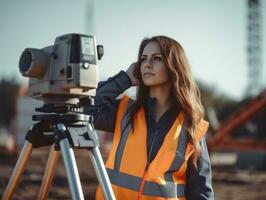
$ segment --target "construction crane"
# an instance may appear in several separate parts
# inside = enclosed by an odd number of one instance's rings
[[[262,64],[263,66],[262,59],[262,13],[261,8],[262,10],[261,1],[259,0],[248,0],[247,4],[248,6],[248,27],[247,25],[248,33],[248,43],[247,47],[248,65],[248,84],[246,90],[246,95],[249,96],[253,96],[259,94],[262,88]]]

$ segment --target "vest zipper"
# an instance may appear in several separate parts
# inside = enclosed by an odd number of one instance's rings
[[[141,182],[139,191],[137,196],[137,200],[141,200],[142,195],[145,181],[147,174],[150,163],[148,162],[147,162],[144,173],[142,177],[142,181]]]
[[[153,138],[152,141],[150,150],[148,154],[148,161],[145,168],[144,173],[142,177],[142,181],[141,182],[139,191],[137,196],[137,200],[141,200],[141,198],[143,191],[145,180],[147,175],[148,169],[150,165],[151,153],[154,145],[155,139],[158,135],[158,131],[156,130]]]
[[[154,134],[154,136],[152,140],[151,146],[148,154],[148,163],[152,162],[151,161],[151,152],[152,152],[155,140],[158,135],[158,131],[156,130]]]

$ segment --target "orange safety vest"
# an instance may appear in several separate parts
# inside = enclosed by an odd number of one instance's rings
[[[165,199],[174,200],[185,200],[185,192],[186,176],[187,162],[193,151],[193,146],[187,142],[186,130],[183,125],[184,119],[184,113],[180,112],[172,126],[166,135],[162,145],[153,161],[148,166],[147,161],[147,130],[144,109],[143,107],[139,110],[135,116],[134,123],[134,132],[132,132],[131,126],[126,126],[129,117],[126,112],[130,105],[131,100],[125,95],[121,100],[118,108],[113,141],[111,150],[105,166],[112,185],[112,189],[117,200],[161,200]],[[208,128],[208,123],[202,119],[198,127],[196,136],[199,141],[205,134]],[[104,198],[100,187],[98,187],[96,193],[96,200],[103,200]]]

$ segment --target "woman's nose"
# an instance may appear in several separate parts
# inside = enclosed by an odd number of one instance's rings
[[[146,68],[150,68],[148,69],[152,68],[152,63],[151,59],[146,59],[145,64],[144,62],[144,67]]]

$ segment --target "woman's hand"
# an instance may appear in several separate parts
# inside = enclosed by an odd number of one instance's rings
[[[136,77],[137,73],[137,62],[133,62],[135,63],[132,63],[129,67],[126,72],[128,75],[132,83],[132,86],[138,86],[140,83],[139,79]]]

